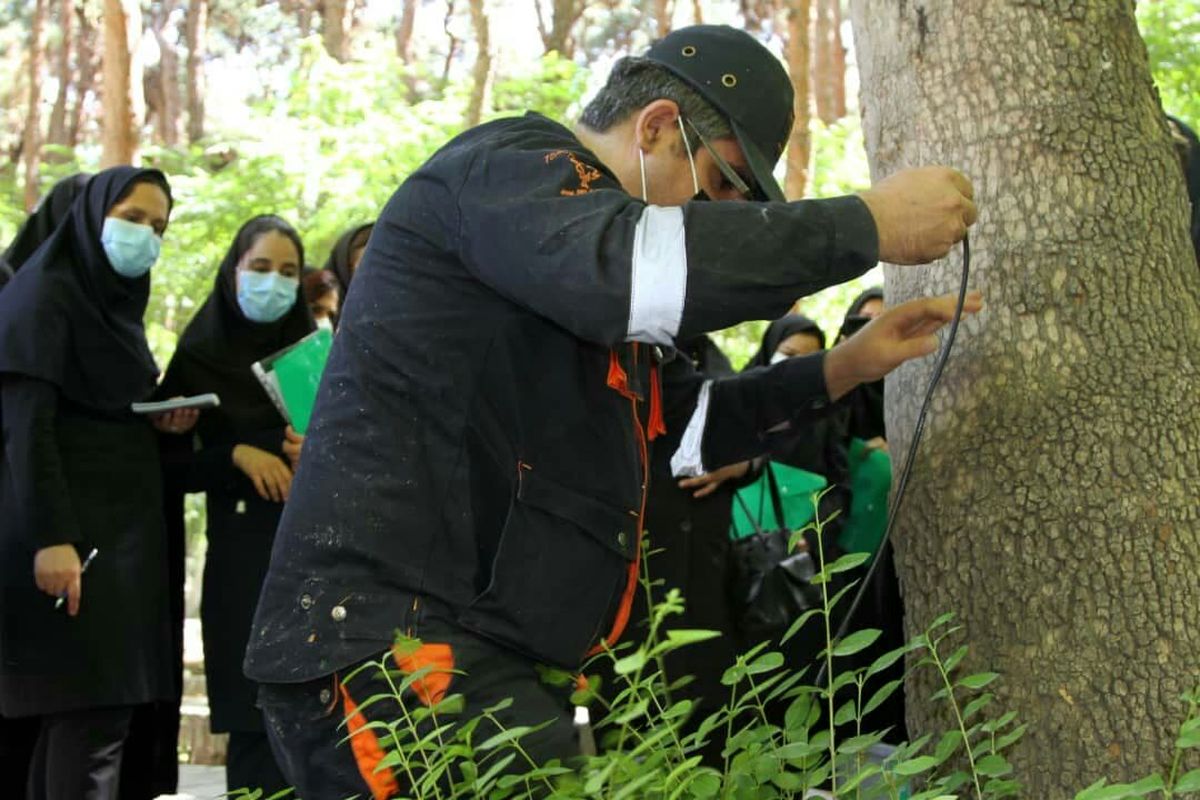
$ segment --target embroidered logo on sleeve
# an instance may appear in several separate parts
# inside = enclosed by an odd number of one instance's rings
[[[559,158],[566,156],[574,167],[579,181],[579,187],[575,189],[565,188],[559,192],[564,196],[577,196],[586,194],[591,191],[591,183],[601,178],[603,174],[596,168],[583,162],[572,152],[565,150],[557,150],[545,155],[545,162],[549,164]]]

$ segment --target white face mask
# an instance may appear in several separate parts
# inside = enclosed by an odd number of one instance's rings
[[[693,179],[694,195],[698,196],[700,193],[700,189],[692,151],[684,127],[681,116],[677,116],[676,120],[679,127],[687,155]],[[647,184],[644,153],[640,147],[638,149],[643,202],[648,202]]]
[[[332,331],[333,327],[331,319],[326,316],[315,320],[316,328]]]
[[[769,363],[773,365],[774,364],[787,360],[790,356],[780,351],[776,351],[771,357]]]

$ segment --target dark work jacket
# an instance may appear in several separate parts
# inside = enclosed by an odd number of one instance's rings
[[[0,711],[6,718],[102,707],[132,705],[173,697],[176,689],[171,660],[164,526],[162,516],[159,457],[156,434],[146,420],[126,412],[104,413],[83,408],[65,399],[49,382],[11,374],[0,377],[3,406],[4,459],[0,459],[0,532],[0,567],[3,583],[0,620]],[[82,578],[80,614],[72,618],[34,584],[33,557],[44,546],[74,543],[83,561],[93,547],[100,551]]]
[[[263,682],[299,682],[326,675],[383,648],[419,614],[439,615],[541,662],[573,668],[603,640],[615,642],[626,624],[636,576],[653,425],[686,426],[703,380],[689,368],[665,383],[653,346],[630,341],[635,240],[646,206],[623,191],[608,169],[565,128],[535,114],[476,127],[449,143],[403,184],[383,210],[361,263],[322,382],[301,462],[280,524],[247,655],[247,674]],[[750,318],[778,316],[797,297],[859,274],[874,263],[878,248],[873,219],[858,197],[788,204],[697,203],[659,213],[683,220],[675,243],[686,248],[686,293],[680,291],[676,338],[683,339]],[[746,380],[711,385],[702,451],[706,464],[732,463],[759,451],[763,431],[805,416],[827,403],[820,357],[787,361]],[[676,397],[673,414],[663,410],[662,396]]]

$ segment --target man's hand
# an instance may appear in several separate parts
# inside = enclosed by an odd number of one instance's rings
[[[969,180],[959,172],[946,167],[932,166],[903,170],[892,175],[859,194],[873,215],[878,231],[880,260],[897,264],[922,264],[944,257],[953,245],[963,239],[969,226],[975,223],[977,213],[973,200],[973,188]]]
[[[65,544],[46,547],[38,550],[35,555],[34,568],[35,583],[40,590],[53,597],[57,598],[66,593],[68,614],[73,617],[77,615],[81,599],[81,577],[82,567],[77,551],[73,545]]]
[[[692,496],[697,499],[708,496],[714,492],[725,482],[732,479],[739,479],[745,476],[748,471],[750,464],[749,460],[720,468],[700,476],[681,480],[678,485],[682,489],[695,489]]]
[[[282,451],[288,459],[291,465],[293,472],[298,469],[302,447],[305,438],[304,435],[297,433],[291,425],[288,425],[285,431],[285,438],[282,444]]]
[[[838,399],[860,384],[878,380],[907,360],[924,357],[935,352],[938,347],[937,331],[953,319],[958,296],[951,294],[935,298],[920,298],[889,308],[854,335],[829,351],[825,359],[824,370],[828,394],[831,400]],[[982,307],[982,294],[973,290],[965,298],[963,315],[977,313]]]

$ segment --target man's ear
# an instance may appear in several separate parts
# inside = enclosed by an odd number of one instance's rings
[[[677,131],[677,120],[680,114],[678,105],[672,100],[660,98],[643,107],[637,116],[635,126],[635,137],[637,146],[645,153],[649,153],[671,141],[673,133]]]

